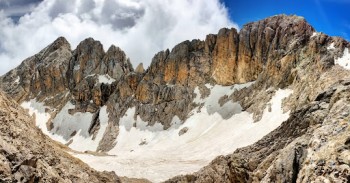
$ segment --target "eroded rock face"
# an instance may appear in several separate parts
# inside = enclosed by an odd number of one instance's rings
[[[18,104],[8,98],[0,91],[0,119],[1,123],[0,128],[0,173],[0,178],[2,182],[97,182],[121,182],[114,172],[97,172],[89,167],[84,163],[77,159],[71,156],[66,152],[67,148],[64,146],[50,139],[46,136],[35,126],[35,122],[33,120]]]

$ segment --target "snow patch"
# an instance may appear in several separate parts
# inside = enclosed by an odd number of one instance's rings
[[[100,110],[99,118],[100,122],[100,128],[95,138],[96,139],[91,139],[94,137],[90,136],[86,137],[86,136],[81,135],[82,129],[73,137],[69,140],[72,140],[72,143],[68,146],[71,148],[78,151],[96,151],[98,147],[100,141],[103,137],[103,136],[108,124],[108,118],[107,107],[105,106],[103,106]],[[90,115],[88,114],[84,113],[86,115]],[[90,121],[85,121],[88,122]]]
[[[93,114],[89,113],[85,113],[77,112],[72,115],[68,113],[70,109],[74,109],[75,107],[71,102],[67,102],[67,103],[62,109],[56,116],[53,120],[52,122],[54,126],[52,130],[52,132],[56,133],[62,136],[67,140],[69,140],[71,136],[74,132],[81,135],[85,137],[89,136],[88,130],[92,119]]]
[[[116,80],[112,78],[107,74],[103,75],[98,75],[98,82],[101,83],[108,84],[112,84],[115,80],[116,82]]]
[[[335,59],[335,64],[337,64],[348,70],[350,70],[350,58],[349,49],[347,48],[345,48],[343,54],[343,56],[339,58]]]
[[[108,115],[106,106],[101,107],[99,116],[100,126],[94,141],[88,132],[92,119],[93,114],[89,113],[82,113],[78,112],[73,115],[69,114],[69,109],[73,109],[76,107],[69,102],[68,102],[52,121],[54,128],[49,132],[46,125],[51,116],[48,112],[47,114],[47,109],[51,110],[50,108],[44,105],[44,103],[38,102],[34,99],[31,100],[24,102],[20,105],[25,109],[28,109],[28,112],[32,117],[35,113],[35,118],[36,126],[40,128],[42,132],[48,136],[52,139],[62,143],[66,144],[71,141],[69,145],[72,149],[79,151],[96,151],[100,141],[103,137],[103,136],[108,124]],[[74,131],[75,135],[71,136]]]
[[[321,33],[315,32],[313,32],[312,36],[309,38],[312,38],[317,36]]]
[[[15,84],[19,84],[20,80],[20,79],[19,75],[14,82]]]
[[[226,102],[223,106],[220,106],[219,102],[220,98],[225,96],[229,97],[231,94],[238,90],[251,86],[255,82],[250,82],[243,84],[239,84],[231,86],[212,85],[206,84],[206,87],[210,89],[210,94],[207,98],[203,99],[202,98],[199,92],[199,90],[197,86],[194,91],[196,93],[196,97],[194,100],[195,103],[203,103],[209,114],[219,113],[225,119],[230,117],[234,114],[241,112],[242,109],[240,105],[231,101]]]
[[[335,43],[331,43],[327,48],[327,50],[334,50],[335,49],[334,44]]]
[[[73,69],[76,70],[80,70],[80,65],[75,65]]]
[[[211,88],[211,96],[200,100],[207,106],[202,108],[202,112],[196,114],[197,108],[192,111],[193,115],[177,128],[170,128],[167,130],[160,130],[161,126],[148,127],[138,116],[134,119],[135,108],[130,108],[124,117],[120,119],[119,134],[116,145],[108,154],[116,156],[95,156],[83,154],[73,154],[94,168],[101,171],[106,170],[111,171],[115,171],[118,175],[139,178],[146,178],[153,182],[160,182],[177,175],[191,173],[197,171],[219,155],[223,155],[231,153],[237,148],[246,146],[254,143],[276,128],[289,117],[289,112],[283,113],[282,106],[282,100],[291,94],[292,90],[287,89],[285,90],[279,89],[268,103],[271,104],[271,112],[266,108],[263,113],[262,119],[258,122],[254,122],[253,115],[245,111],[241,111],[232,115],[232,117],[225,119],[219,113],[222,107],[217,104],[218,100],[221,96],[230,94],[233,89],[220,86],[207,86]],[[226,106],[227,110],[236,111],[242,110],[238,104],[230,105]],[[187,126],[188,130],[185,134],[179,136],[179,131]],[[234,88],[242,88],[247,85],[235,85]],[[178,121],[175,117],[173,120]]]
[[[50,114],[45,112],[48,107],[44,106],[44,104],[40,102],[37,102],[36,99],[31,99],[33,100],[23,102],[21,105],[24,109],[28,109],[28,111],[29,115],[33,116],[34,113],[35,115],[35,121],[36,125],[44,134],[48,136],[52,139],[62,143],[64,143],[66,142],[62,137],[49,132],[46,125],[48,121],[51,117]]]

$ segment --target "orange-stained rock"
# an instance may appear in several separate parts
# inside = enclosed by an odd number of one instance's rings
[[[135,69],[135,72],[141,74],[145,72],[145,70],[143,64],[144,63],[140,63]]]
[[[189,78],[189,74],[188,67],[187,63],[180,63],[178,66],[178,70],[176,78],[176,83],[182,85],[188,84],[186,82]]]
[[[140,83],[137,88],[136,93],[135,95],[137,100],[138,100],[142,103],[148,103],[152,101],[152,92],[150,84],[146,82],[140,82]]]
[[[173,83],[174,80],[175,82],[176,76],[176,68],[177,64],[175,60],[170,60],[166,62],[164,70],[164,81],[167,83]]]
[[[238,39],[238,34],[236,29],[225,29],[225,28],[220,30],[217,36],[216,43],[212,55],[213,59],[213,63],[211,68],[212,70],[212,76],[215,81],[219,84],[224,85],[231,85],[235,83],[235,73],[237,65],[237,61]]]

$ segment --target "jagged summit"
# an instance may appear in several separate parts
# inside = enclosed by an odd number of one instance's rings
[[[93,156],[81,154],[75,155],[95,167],[105,170],[115,170],[118,174],[140,178],[147,178],[152,181],[159,182],[183,173],[192,173],[207,165],[204,169],[194,174],[169,180],[176,182],[211,182],[215,180],[225,182],[292,182],[296,180],[306,182],[329,179],[336,181],[346,180],[341,172],[338,177],[333,176],[337,172],[350,169],[336,157],[344,158],[349,151],[333,152],[327,150],[334,142],[338,148],[343,147],[343,140],[349,131],[348,124],[340,122],[348,117],[348,90],[350,55],[348,51],[350,44],[343,39],[319,33],[301,17],[295,16],[278,15],[247,24],[240,30],[224,28],[217,33],[208,35],[205,40],[184,41],[170,50],[161,51],[155,55],[146,71],[141,64],[134,70],[126,55],[120,48],[112,46],[105,52],[101,43],[91,38],[82,41],[73,52],[63,45],[58,49],[45,49],[35,56],[28,58],[18,67],[0,78],[0,85],[3,90],[26,108],[35,113],[38,126],[48,135],[77,151],[88,151],[103,152],[113,156]],[[320,144],[317,140],[323,133],[330,140]],[[217,156],[232,154],[233,155],[217,158],[212,164],[208,163]],[[335,155],[328,158],[321,157],[322,153]],[[317,162],[323,160],[327,163],[321,166]],[[323,166],[329,163],[333,164],[331,168]],[[335,142],[338,136],[342,140]]]
[[[49,47],[53,49],[51,50],[55,50],[58,49],[62,47],[64,47],[70,50],[71,48],[70,44],[66,39],[65,37],[60,37],[56,39]],[[49,50],[48,52],[50,52]]]
[[[145,72],[145,70],[143,64],[144,63],[141,63],[136,67],[135,72],[137,73],[141,73]]]

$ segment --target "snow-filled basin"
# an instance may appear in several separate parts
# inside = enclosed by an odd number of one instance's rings
[[[216,105],[217,100],[223,95],[230,94],[237,88],[218,86],[213,86],[211,89],[211,95],[205,99],[196,98],[197,102],[205,104],[200,113],[197,113],[197,109],[192,111],[193,115],[184,123],[176,128],[174,127],[167,130],[160,130],[162,126],[146,127],[146,123],[142,121],[139,117],[134,121],[134,116],[135,108],[130,108],[127,113],[120,121],[120,131],[117,140],[117,144],[108,154],[112,156],[97,156],[75,153],[74,155],[82,160],[97,170],[115,171],[120,176],[124,176],[138,178],[145,178],[153,182],[160,182],[177,175],[191,173],[197,171],[204,166],[208,164],[217,156],[232,153],[235,149],[252,144],[276,128],[289,117],[289,112],[283,113],[281,105],[283,99],[291,94],[292,90],[277,90],[269,103],[271,104],[271,111],[265,108],[262,118],[259,122],[254,122],[252,114],[243,111],[237,112],[228,119],[224,119],[220,113],[220,110],[226,110],[225,105],[229,105],[233,111],[242,110],[238,104],[230,102],[222,106]],[[179,136],[179,131],[187,126],[188,130],[185,134]],[[143,128],[137,128],[133,127],[134,122],[135,123]],[[174,125],[178,119],[176,116],[173,121]]]

